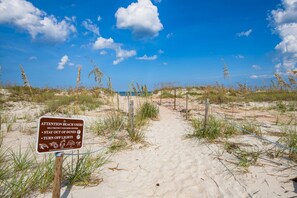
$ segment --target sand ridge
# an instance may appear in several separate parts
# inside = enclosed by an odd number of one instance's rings
[[[66,187],[63,188],[61,193],[70,197],[248,197],[246,189],[235,180],[232,177],[225,169],[223,165],[211,155],[211,151],[206,145],[201,145],[197,140],[185,139],[185,134],[189,133],[190,127],[182,118],[179,113],[170,110],[160,106],[160,121],[152,121],[146,132],[146,141],[151,144],[147,147],[143,148],[123,151],[116,154],[111,158],[112,162],[107,164],[101,173],[104,181],[97,186],[84,188],[76,187],[69,192],[65,191]],[[116,167],[121,170],[112,169],[110,167]]]

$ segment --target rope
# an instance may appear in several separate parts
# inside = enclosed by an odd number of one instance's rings
[[[123,125],[125,121],[125,118],[124,118],[121,123],[118,129],[114,131],[114,132],[111,138],[110,137],[110,141],[109,144],[105,145],[105,146],[93,151],[80,153],[79,154],[65,153],[64,154],[64,155],[69,156],[87,155],[91,154],[96,153],[103,150],[107,148],[112,144],[115,137],[118,132],[119,132]]]
[[[292,151],[297,152],[297,149],[296,148],[292,148],[285,145],[281,144],[277,142],[272,141],[268,139],[258,135],[243,128],[239,126],[235,123],[229,120],[220,114],[221,113],[215,112],[220,117],[224,120],[226,121],[233,126],[238,129],[253,136],[254,137],[270,143],[276,145],[276,146],[281,148],[285,150],[289,150]]]

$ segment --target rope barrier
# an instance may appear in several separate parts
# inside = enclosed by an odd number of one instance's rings
[[[285,150],[288,150],[292,151],[297,152],[297,149],[296,148],[292,148],[285,145],[281,144],[277,142],[272,141],[268,139],[258,135],[243,128],[234,123],[234,120],[233,122],[229,120],[216,111],[215,113],[224,120],[226,121],[234,127],[240,130],[253,136],[254,137],[270,143],[276,145],[276,146],[281,148]]]
[[[68,153],[64,153],[64,155],[69,156],[87,155],[91,154],[96,153],[103,150],[107,148],[112,144],[115,137],[118,132],[119,132],[123,125],[126,119],[124,118],[121,123],[118,129],[114,131],[114,132],[111,138],[110,137],[110,141],[109,144],[105,145],[105,146],[93,151],[87,152],[76,154]]]

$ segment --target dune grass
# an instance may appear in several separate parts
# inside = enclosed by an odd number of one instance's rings
[[[91,130],[97,134],[98,135],[112,135],[116,130],[120,128],[121,125],[125,118],[123,112],[113,111],[109,113],[108,113],[106,117],[102,120],[97,121],[91,125]],[[125,125],[124,123],[123,126]]]
[[[143,127],[146,126],[146,125],[150,119],[154,119],[158,117],[159,113],[159,111],[158,107],[154,104],[150,102],[145,102],[139,106],[136,111],[136,113],[134,119],[134,129],[131,128],[131,124],[130,116],[127,125],[127,129],[130,139],[134,142],[142,142],[145,136],[143,132]]]
[[[64,178],[67,183],[71,185],[84,185],[84,186],[97,181],[91,179],[92,174],[98,172],[98,168],[99,168],[107,162],[106,158],[101,155],[92,156],[91,154],[86,154],[86,155],[79,157],[74,164],[70,161],[65,164],[64,167]]]
[[[289,154],[292,155],[296,155],[297,153],[297,127],[295,126],[289,126],[291,127],[286,127],[282,128],[282,133],[285,135],[281,138],[281,142],[285,144],[286,146],[290,148],[289,150]]]
[[[206,139],[211,141],[216,139],[220,137],[229,137],[231,136],[239,133],[237,129],[235,127],[228,123],[224,121],[218,119],[212,116],[210,116],[207,123],[206,127],[204,127],[204,120],[202,119],[192,119],[192,125],[194,130],[193,130],[192,134],[189,134],[188,137],[195,137],[201,139]]]
[[[15,151],[11,149],[5,149],[0,146],[0,197],[28,197],[38,191],[43,193],[51,189],[54,178],[54,154],[48,154],[42,161],[37,161],[34,153],[29,148],[23,152],[21,150]],[[68,160],[64,158],[64,163],[63,182],[72,185],[87,185],[90,183],[95,183],[96,179],[91,179],[91,176],[98,171],[101,166],[106,162],[106,158],[102,155],[93,156],[89,155],[81,157],[73,164]]]

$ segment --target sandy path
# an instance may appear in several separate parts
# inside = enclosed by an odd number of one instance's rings
[[[161,121],[152,121],[146,132],[147,141],[152,144],[145,148],[123,151],[118,153],[111,158],[112,162],[107,164],[102,171],[103,182],[99,185],[95,187],[80,188],[76,187],[69,192],[63,188],[61,193],[66,197],[134,197],[237,197],[247,197],[248,195],[242,186],[228,173],[224,167],[214,156],[208,148],[193,140],[183,138],[189,128],[189,124],[183,121],[179,114],[160,106],[160,113]],[[120,170],[110,170],[109,168],[118,166]]]

